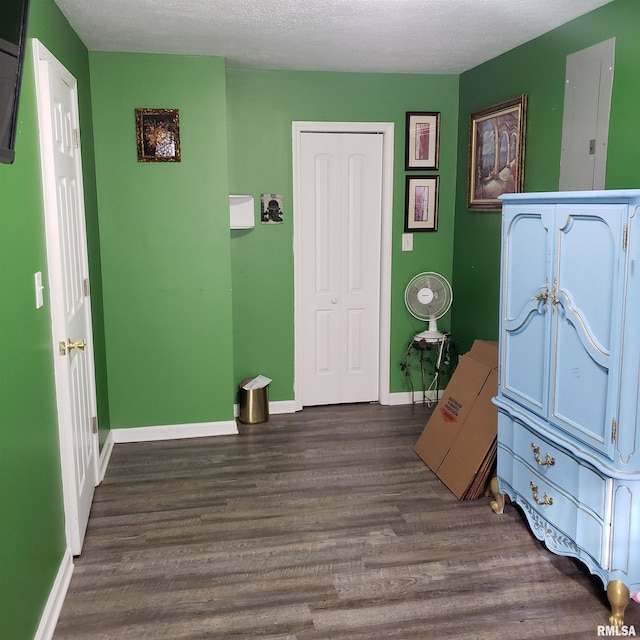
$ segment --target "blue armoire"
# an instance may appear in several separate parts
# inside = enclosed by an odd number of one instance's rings
[[[628,600],[640,587],[640,190],[503,194],[502,256],[501,261],[499,388],[495,402],[499,409],[496,511],[500,512],[505,494],[522,508],[533,533],[553,552],[578,558],[604,582],[612,610],[610,624],[622,625]]]

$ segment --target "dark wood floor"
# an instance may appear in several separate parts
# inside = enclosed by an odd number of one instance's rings
[[[501,517],[491,511],[488,497],[474,502],[458,502],[411,449],[427,419],[424,407],[359,405],[307,409],[297,414],[271,417],[269,423],[241,427],[240,436],[136,444],[116,445],[104,483],[97,490],[83,553],[79,558],[54,640],[201,640],[374,640],[596,638],[598,625],[606,624],[609,609],[601,582],[572,560],[550,554],[530,533],[518,511],[510,504]],[[630,603],[626,621],[640,631],[640,606]]]

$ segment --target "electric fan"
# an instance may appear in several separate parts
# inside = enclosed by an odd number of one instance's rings
[[[423,272],[413,277],[405,289],[405,303],[409,312],[418,319],[428,322],[428,329],[414,335],[414,341],[437,342],[443,340],[444,334],[437,330],[437,322],[451,307],[453,296],[451,285],[442,275],[434,272]]]

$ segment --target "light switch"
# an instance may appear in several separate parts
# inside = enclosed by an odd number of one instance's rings
[[[413,233],[404,233],[402,236],[402,251],[413,251]]]
[[[42,273],[38,272],[34,274],[35,294],[36,306],[36,310],[42,307],[44,303],[44,299],[43,292],[44,288],[42,282]]]

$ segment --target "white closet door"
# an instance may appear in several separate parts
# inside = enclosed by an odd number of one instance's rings
[[[300,228],[302,252],[303,386],[303,405],[313,405],[369,401],[378,400],[379,356],[382,159],[383,136],[378,134],[320,133],[304,133],[301,140],[302,212]]]

